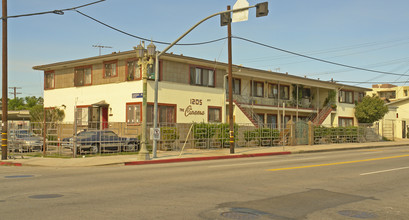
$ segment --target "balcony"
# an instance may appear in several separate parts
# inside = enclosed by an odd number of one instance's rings
[[[233,94],[233,99],[237,102],[243,105],[253,105],[270,106],[275,107],[279,106],[282,107],[284,102],[285,103],[285,107],[292,108],[296,108],[297,106],[297,100],[292,99],[290,100],[280,100],[276,98],[272,98],[254,97],[239,95]],[[298,108],[309,109],[314,109],[315,107],[312,103],[310,99],[305,98],[301,98],[303,99],[298,100]]]

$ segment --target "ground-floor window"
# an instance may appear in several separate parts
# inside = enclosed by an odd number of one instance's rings
[[[277,115],[273,115],[269,114],[267,116],[267,124],[272,128],[277,128]]]
[[[353,118],[345,117],[339,117],[338,120],[338,125],[341,127],[353,126]]]
[[[158,104],[158,122],[161,123],[176,123],[176,105],[166,104]],[[154,115],[154,107],[153,103],[149,103],[147,107],[147,123],[153,123]]]
[[[76,111],[76,115],[77,125],[80,126],[87,126],[88,124],[89,119],[88,116],[89,110],[88,106],[77,106]]]
[[[221,116],[222,108],[220,107],[215,107],[209,106],[208,109],[208,122],[221,122]]]
[[[127,104],[126,105],[127,110],[126,113],[126,122],[129,124],[139,124],[141,121],[141,110],[142,104],[140,103],[129,103]]]

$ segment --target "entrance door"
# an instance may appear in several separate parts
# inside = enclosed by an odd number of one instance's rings
[[[102,116],[101,114],[102,122],[102,124],[101,129],[103,130],[108,128],[108,107],[101,107]]]
[[[406,125],[406,121],[402,121],[402,138],[407,138],[407,134],[406,130],[407,126]]]

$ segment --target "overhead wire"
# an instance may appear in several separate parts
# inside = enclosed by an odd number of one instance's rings
[[[401,74],[389,72],[374,70],[364,68],[348,65],[335,62],[322,59],[305,55],[287,50],[272,46],[262,43],[244,38],[236,36],[232,36],[232,38],[233,38],[245,41],[272,49],[291,54],[309,59],[315,60],[317,61],[326,63],[339,66],[350,68],[363,71],[379,73],[390,75],[405,76],[407,76],[405,74]]]
[[[98,1],[97,1],[82,5],[75,7],[74,7],[63,9],[48,11],[34,13],[18,15],[11,16],[7,16],[6,18],[1,17],[1,20],[5,19],[14,18],[24,17],[29,16],[40,15],[53,13],[54,14],[63,15],[64,13],[64,11],[69,11],[76,10],[80,8],[81,8],[95,4],[105,1],[106,0],[100,0]]]
[[[94,21],[111,29],[121,33],[140,40],[149,41],[159,44],[169,45],[172,44],[168,42],[158,41],[153,40],[142,37],[132,34],[129,33],[114,27],[103,22],[82,12],[78,10],[74,10],[78,13]],[[213,40],[203,42],[193,43],[176,44],[176,45],[183,46],[191,46],[202,45],[216,42],[221,41],[227,39],[227,37],[222,37],[224,38],[221,38]]]

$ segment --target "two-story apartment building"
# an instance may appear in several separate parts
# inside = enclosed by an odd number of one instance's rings
[[[142,88],[141,71],[137,64],[137,60],[134,51],[125,51],[106,55],[36,66],[32,69],[44,71],[44,103],[46,107],[52,107],[65,106],[65,121],[73,122],[76,117],[78,125],[86,126],[93,122],[125,122],[129,125],[137,125],[141,123],[142,96]],[[269,123],[276,127],[284,126],[287,121],[311,120],[318,124],[331,125],[353,125],[357,123],[354,113],[354,103],[360,100],[368,89],[302,77],[250,68],[235,65],[233,71],[234,119],[236,123],[254,124]],[[227,64],[213,61],[173,54],[164,54],[159,61],[159,89],[158,93],[159,123],[223,122],[228,122]],[[148,104],[148,123],[153,121],[154,81],[148,80],[147,100]],[[150,78],[154,78],[154,65],[148,71]]]

